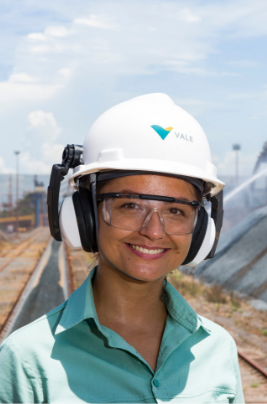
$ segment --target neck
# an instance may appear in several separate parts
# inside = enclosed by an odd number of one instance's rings
[[[162,298],[162,292],[164,277],[152,282],[144,282],[131,279],[104,263],[100,263],[96,273],[93,285],[94,300],[100,323],[108,326],[109,322],[114,321],[118,322],[122,325],[126,325],[132,322],[137,326],[142,326],[142,324],[147,324],[157,321],[165,321],[167,313],[165,304]]]

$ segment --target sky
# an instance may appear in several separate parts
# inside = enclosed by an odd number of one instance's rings
[[[62,150],[67,143],[81,144],[95,119],[109,108],[121,102],[143,94],[158,92],[166,93],[179,105],[195,117],[204,129],[210,143],[213,162],[218,167],[218,176],[235,175],[235,153],[232,149],[233,144],[240,144],[240,175],[250,175],[267,136],[267,0],[196,1],[188,0],[126,0],[122,1],[58,0],[35,1],[31,0],[0,0],[0,173],[14,173],[16,168],[15,150],[20,151],[19,160],[20,173],[31,174],[49,174],[52,164],[61,162]]]

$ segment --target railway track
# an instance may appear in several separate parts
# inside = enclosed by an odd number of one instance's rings
[[[249,357],[244,358],[242,354],[239,354],[239,363],[241,375],[244,394],[246,404],[251,404],[249,403],[258,404],[267,403],[267,378],[266,373],[259,369],[259,365],[256,363]]]
[[[34,239],[40,234],[41,229],[37,228],[32,232],[31,236],[24,241],[23,241],[16,246],[8,245],[0,254],[0,272],[2,272],[5,268],[11,264],[14,259],[22,255],[27,248],[32,244]]]
[[[14,250],[13,255],[0,273],[0,343],[5,338],[13,331],[41,316],[67,299],[71,291],[65,256],[64,245],[51,239],[48,228],[44,228],[39,231],[35,232],[34,236],[24,242]],[[0,257],[0,268],[1,266],[1,261],[11,254],[9,250],[5,256]]]

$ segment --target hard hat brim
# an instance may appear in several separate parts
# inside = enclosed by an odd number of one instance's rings
[[[205,168],[201,169],[191,165],[177,162],[157,160],[131,159],[124,159],[120,161],[110,161],[85,165],[80,165],[73,170],[73,175],[70,177],[69,182],[70,186],[77,190],[75,180],[79,177],[101,171],[114,170],[129,170],[142,171],[153,172],[157,172],[163,174],[182,175],[184,176],[198,178],[211,183],[213,186],[210,192],[212,197],[221,191],[225,185],[222,181],[218,180],[215,166],[209,163],[207,163]]]

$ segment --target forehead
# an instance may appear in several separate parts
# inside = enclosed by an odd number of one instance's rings
[[[191,184],[183,180],[172,177],[161,175],[134,175],[132,176],[127,176],[114,179],[108,181],[101,188],[101,193],[114,192],[122,192],[126,193],[129,192],[139,194],[147,194],[167,196],[171,196],[177,198],[182,197],[190,199],[192,198],[196,198],[196,192],[195,187]]]

